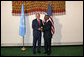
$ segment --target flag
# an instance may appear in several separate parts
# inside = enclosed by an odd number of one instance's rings
[[[24,4],[22,4],[21,16],[20,23],[20,27],[19,32],[20,36],[24,36],[26,32],[25,19],[24,8]]]
[[[51,6],[49,2],[49,4],[47,10],[47,15],[51,16],[49,17],[49,21],[50,20],[52,24],[51,28],[52,36],[54,34],[55,30],[54,26],[54,22],[52,18]]]

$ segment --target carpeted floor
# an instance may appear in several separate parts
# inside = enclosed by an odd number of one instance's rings
[[[56,47],[55,45],[54,47],[50,47],[52,48],[52,52],[51,55],[48,55],[51,56],[83,56],[83,46],[58,46]],[[37,53],[34,55],[32,52],[32,47],[25,47],[28,49],[26,51],[22,51],[20,47],[1,47],[1,56],[48,56],[47,54],[43,54],[44,50],[44,47],[41,47],[41,53],[39,53],[41,54]]]

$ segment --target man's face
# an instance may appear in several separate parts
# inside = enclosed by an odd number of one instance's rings
[[[36,14],[36,18],[39,19],[40,18],[40,14]]]
[[[47,19],[45,15],[44,19],[46,22]]]

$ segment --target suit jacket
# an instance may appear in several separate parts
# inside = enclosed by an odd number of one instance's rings
[[[40,19],[39,18],[40,22],[40,26],[39,26],[37,18],[36,20],[35,18],[32,22],[33,34],[34,37],[41,37],[41,31],[38,30],[39,27],[43,26],[42,20]]]
[[[43,25],[43,29],[44,35],[43,34],[44,38],[52,38],[51,28],[52,24],[50,20],[48,22]]]

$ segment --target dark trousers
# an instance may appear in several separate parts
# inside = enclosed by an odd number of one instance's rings
[[[36,45],[37,41],[38,43],[37,51],[39,52],[40,51],[41,41],[41,37],[33,37],[33,52],[36,52]]]
[[[51,38],[45,38],[44,36],[44,44],[45,52],[50,53],[51,53]]]

